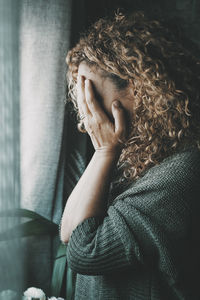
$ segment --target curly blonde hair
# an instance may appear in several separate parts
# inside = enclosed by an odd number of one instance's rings
[[[172,31],[161,22],[147,19],[141,11],[128,15],[118,13],[112,18],[103,18],[98,21],[81,37],[79,43],[67,54],[69,96],[76,108],[76,83],[79,64],[83,61],[99,68],[125,83],[120,88],[126,87],[128,82],[133,84],[134,92],[134,118],[131,131],[125,143],[119,160],[124,166],[124,178],[135,179],[142,175],[145,170],[154,165],[160,163],[163,159],[188,145],[199,145],[200,133],[200,61],[187,50],[182,40],[175,35]]]

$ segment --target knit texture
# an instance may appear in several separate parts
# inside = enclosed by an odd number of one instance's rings
[[[108,194],[109,206],[105,217],[90,217],[79,224],[73,231],[67,247],[67,259],[69,267],[77,273],[75,300],[128,300],[132,299],[137,300],[195,300],[200,299],[200,293],[198,289],[200,281],[199,266],[199,260],[200,250],[198,244],[200,237],[199,229],[200,203],[200,153],[198,149],[192,148],[176,154],[166,159],[160,164],[151,168],[139,179],[123,188],[115,184],[111,185],[110,196]]]

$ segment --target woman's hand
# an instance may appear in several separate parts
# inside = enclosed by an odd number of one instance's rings
[[[84,126],[90,136],[95,149],[96,150],[80,179],[71,194],[66,203],[65,209],[63,214],[61,228],[61,238],[64,243],[67,243],[74,229],[83,220],[93,216],[105,216],[107,209],[107,197],[113,172],[113,169],[120,154],[121,146],[121,141],[125,136],[125,122],[124,111],[121,105],[114,105],[115,102],[120,104],[120,102],[113,101],[112,108],[114,123],[111,122],[95,98],[91,81],[83,79],[85,77],[79,77],[77,86],[78,92],[77,102],[80,115],[84,116]]]
[[[94,91],[92,87],[92,82],[82,76],[78,76],[77,91],[78,98],[77,96],[78,107],[80,115],[83,120],[85,129],[90,136],[91,140],[96,151],[100,151],[104,153],[117,153],[121,150],[122,142],[126,136],[125,116],[123,108],[121,104],[118,100],[113,101],[112,106],[112,111],[114,123],[111,122],[106,114],[100,105],[95,98]]]

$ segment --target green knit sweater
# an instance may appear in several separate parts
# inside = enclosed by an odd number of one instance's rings
[[[144,176],[124,188],[113,183],[110,194],[108,198],[109,202],[107,214],[104,218],[92,217],[81,222],[73,231],[67,247],[67,259],[69,267],[77,273],[75,296],[76,300],[170,300],[182,299],[193,300],[200,299],[200,269],[199,262],[200,250],[198,244],[200,237],[200,153],[196,148],[191,148],[174,155],[166,159],[159,165],[153,167],[146,172]]]

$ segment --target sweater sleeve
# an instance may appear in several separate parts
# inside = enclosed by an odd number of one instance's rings
[[[85,220],[78,225],[72,233],[67,248],[67,260],[70,268],[74,271],[81,274],[96,275],[104,274],[127,268],[135,268],[140,264],[148,266],[156,266],[166,276],[176,282],[177,272],[177,260],[179,256],[181,257],[180,251],[185,247],[188,240],[188,234],[190,226],[192,206],[191,204],[195,197],[197,188],[199,194],[199,174],[194,170],[198,170],[199,162],[187,167],[189,161],[186,156],[170,159],[158,166],[154,167],[142,178],[138,180],[123,193],[117,197],[112,205],[108,209],[107,214],[104,218],[92,217]]]

